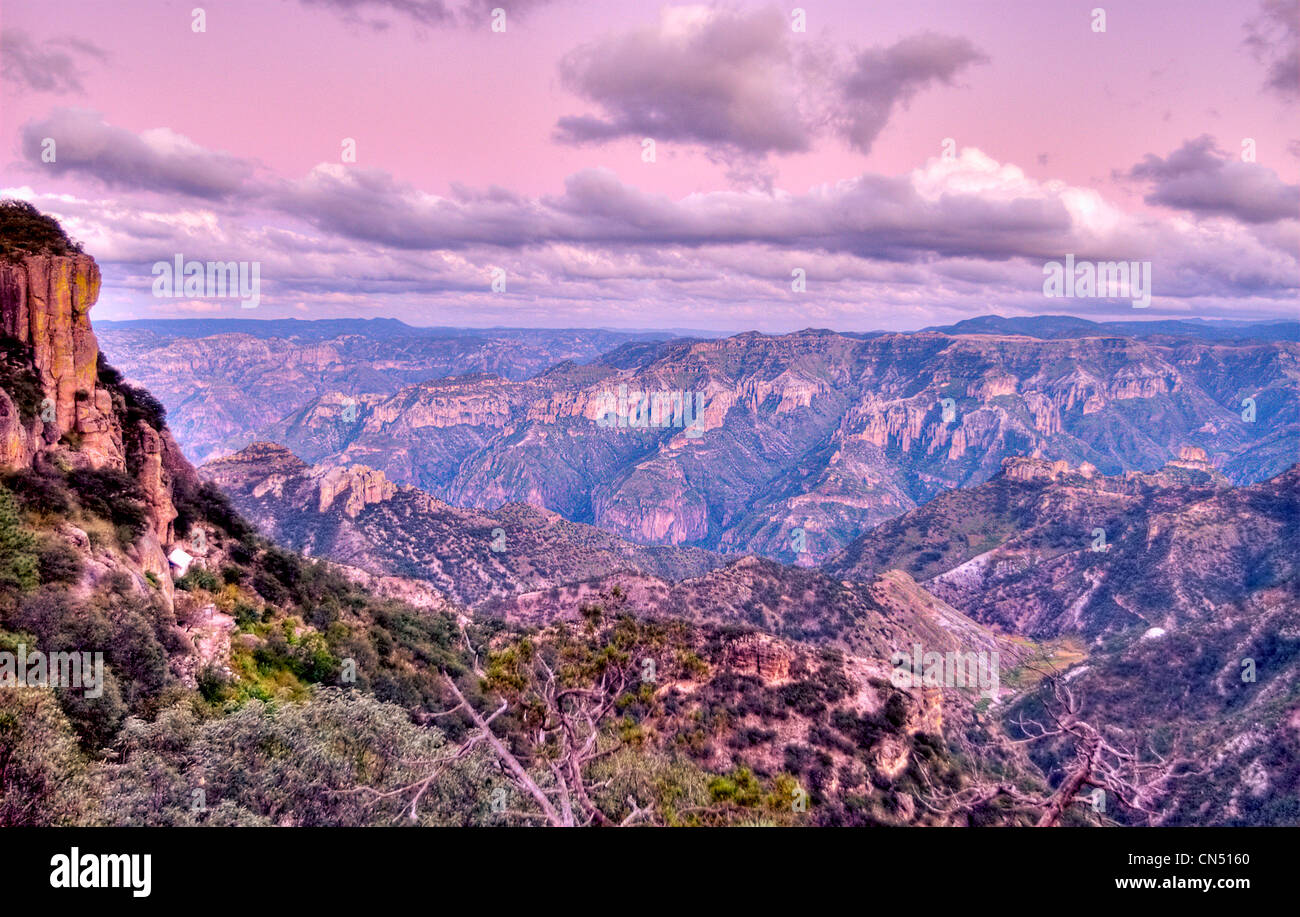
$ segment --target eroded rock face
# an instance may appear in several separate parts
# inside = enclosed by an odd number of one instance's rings
[[[5,423],[5,459],[11,464],[22,464],[65,433],[77,434],[82,451],[96,465],[125,467],[120,432],[114,417],[111,393],[99,387],[97,378],[98,348],[88,317],[100,289],[100,272],[92,257],[32,255],[17,262],[0,264],[0,331],[31,348],[32,361],[44,396],[48,399],[20,451],[10,425]]]
[[[355,519],[366,506],[381,503],[393,497],[397,491],[396,486],[381,472],[359,465],[344,469],[331,469],[322,475],[320,483],[318,512],[324,513],[340,497],[345,498],[343,512],[350,518]]]
[[[761,634],[751,634],[730,641],[725,648],[725,662],[729,667],[741,673],[756,675],[768,683],[788,680],[792,654],[787,648],[769,636]]]
[[[584,581],[612,570],[635,569],[675,578],[697,574],[716,566],[721,560],[698,549],[643,548],[591,527],[571,523],[556,514],[515,503],[490,513],[451,506],[417,489],[396,485],[381,471],[358,465],[338,469],[307,465],[281,445],[260,443],[204,465],[200,474],[225,492],[243,516],[284,546],[368,571],[376,577],[418,577],[449,597],[470,606],[498,595],[549,589],[562,583]],[[371,583],[384,595],[385,583]]]
[[[0,265],[0,319],[5,334],[31,346],[35,365],[47,394],[55,400],[57,425],[64,430],[75,429],[78,411],[77,392],[92,394],[96,386],[98,346],[90,327],[89,312],[98,297],[101,279],[98,267],[90,255],[58,256],[32,255],[17,263]],[[92,408],[80,412],[88,416]]]

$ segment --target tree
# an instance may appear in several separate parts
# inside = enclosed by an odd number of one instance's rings
[[[219,719],[200,723],[188,703],[165,708],[151,724],[132,717],[124,728],[116,762],[104,767],[103,817],[108,823],[131,825],[252,824],[294,826],[365,826],[411,820],[413,812],[401,790],[431,770],[438,775],[425,783],[416,820],[425,825],[487,824],[492,775],[486,757],[465,753],[447,741],[440,730],[413,724],[407,711],[364,694],[336,688],[317,688],[305,703],[271,704],[254,701]],[[482,800],[477,807],[464,804],[468,798]]]
[[[1033,814],[1035,827],[1057,827],[1073,805],[1090,804],[1097,811],[1105,811],[1096,803],[1114,801],[1149,822],[1155,815],[1151,806],[1167,793],[1170,782],[1204,772],[1192,769],[1188,757],[1163,755],[1150,748],[1145,752],[1114,737],[1112,731],[1096,726],[1080,717],[1082,704],[1059,676],[1034,669],[1043,675],[1053,697],[1045,706],[1048,723],[1019,716],[1015,722],[1023,737],[1012,741],[1020,744],[1055,739],[1063,741],[1070,750],[1063,778],[1051,794],[1031,793],[1010,784],[979,781],[956,792],[941,792],[930,782],[930,793],[921,798],[924,805],[949,817],[970,813],[1003,797]],[[1080,795],[1091,788],[1094,794]]]
[[[688,634],[686,624],[643,621],[623,612],[627,597],[617,588],[603,597],[603,604],[583,608],[584,625],[559,624],[488,655],[486,667],[474,667],[485,694],[501,699],[492,712],[481,712],[449,673],[443,672],[444,685],[456,704],[438,716],[465,715],[473,729],[463,748],[487,747],[500,763],[505,778],[537,811],[508,813],[517,817],[539,819],[552,826],[627,825],[653,820],[653,812],[630,794],[617,809],[596,798],[609,782],[595,779],[591,767],[638,740],[638,728],[625,714],[638,707],[647,708],[655,702],[657,683],[687,673],[695,657],[683,652]],[[501,736],[493,724],[511,722],[516,728]]]
[[[27,254],[47,254],[58,255],[81,254],[82,245],[71,240],[56,219],[41,212],[29,202],[15,199],[0,200],[0,257],[15,259]]]

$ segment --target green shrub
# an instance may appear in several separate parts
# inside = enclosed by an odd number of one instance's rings
[[[124,427],[131,428],[141,421],[160,431],[166,428],[166,409],[154,396],[144,389],[133,386],[126,382],[120,371],[107,362],[103,353],[98,354],[97,369],[97,378],[102,386],[118,394],[122,399],[125,411]]]
[[[197,674],[196,679],[198,690],[205,700],[211,704],[220,704],[230,697],[230,680],[220,668],[214,665],[204,666]]]
[[[159,431],[166,429],[166,410],[162,403],[144,389],[123,383],[118,387],[126,404],[126,413],[124,425],[128,429],[142,422]]]
[[[35,588],[39,580],[38,558],[34,550],[34,537],[22,525],[12,496],[9,491],[0,488],[0,595],[12,596]]]
[[[187,591],[192,591],[196,589],[201,589],[216,593],[221,587],[221,583],[215,574],[201,567],[192,566],[184,576],[175,582],[177,588]]]
[[[262,617],[261,608],[245,602],[236,602],[233,613],[237,626],[242,630],[249,630],[261,621]]]
[[[84,777],[85,761],[78,749],[72,730],[52,691],[26,688],[0,688],[0,758],[4,763],[4,779],[0,787],[0,827],[60,825],[76,823],[93,807]]]
[[[182,479],[177,481],[173,496],[173,502],[177,510],[177,516],[174,522],[175,531],[179,537],[185,537],[196,522],[204,521],[212,524],[241,542],[253,536],[253,529],[243,520],[225,495],[209,482],[197,483]],[[253,558],[246,548],[232,553],[233,558],[239,562],[246,563]]]
[[[19,504],[24,510],[49,515],[66,515],[72,509],[72,496],[64,477],[54,472],[31,469],[25,469],[3,475],[3,485],[12,492]]]

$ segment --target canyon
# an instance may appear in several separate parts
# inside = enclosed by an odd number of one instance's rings
[[[1269,478],[1290,465],[1300,445],[1300,345],[1286,341],[1098,337],[1036,338],[1022,335],[918,333],[856,337],[821,330],[777,336],[746,334],[723,339],[628,343],[586,363],[562,362],[523,380],[482,373],[425,380],[390,393],[337,390],[320,395],[262,430],[259,438],[283,444],[310,464],[375,467],[395,483],[417,487],[452,505],[490,511],[506,503],[525,502],[640,544],[692,546],[725,553],[756,553],[788,563],[820,564],[872,526],[913,509],[947,490],[977,485],[999,473],[1003,458],[1020,455],[1091,465],[1104,475],[1161,469],[1185,447],[1200,449],[1228,480],[1241,485]],[[602,425],[611,392],[630,393],[700,392],[704,406],[693,429]]]

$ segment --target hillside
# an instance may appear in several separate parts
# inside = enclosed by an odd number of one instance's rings
[[[674,579],[696,575],[722,563],[721,558],[697,548],[649,547],[633,544],[592,527],[566,521],[557,514],[523,504],[509,504],[491,512],[455,508],[414,488],[392,484],[383,473],[361,466],[328,469],[309,466],[280,445],[257,444],[202,466],[200,475],[220,488],[246,518],[279,544],[378,573],[425,580],[462,605],[473,606],[490,597],[542,589],[623,569]]]
[[[866,533],[825,567],[830,574],[869,583],[883,571],[908,571],[925,589],[983,625],[1044,640],[1077,642],[1082,652],[1066,675],[1085,715],[1131,735],[1147,736],[1147,754],[1170,755],[1175,747],[1198,762],[1203,773],[1171,784],[1158,809],[1158,822],[1170,824],[1279,824],[1296,820],[1300,757],[1300,577],[1300,466],[1267,481],[1233,488],[1192,449],[1158,473],[1103,477],[1094,469],[1028,459],[1007,459],[1002,475],[976,488],[950,493]],[[1042,716],[1038,698],[1022,698],[1008,710],[1008,728],[1021,715]],[[1043,753],[1037,760],[1049,773],[1064,765],[1060,753]]]

